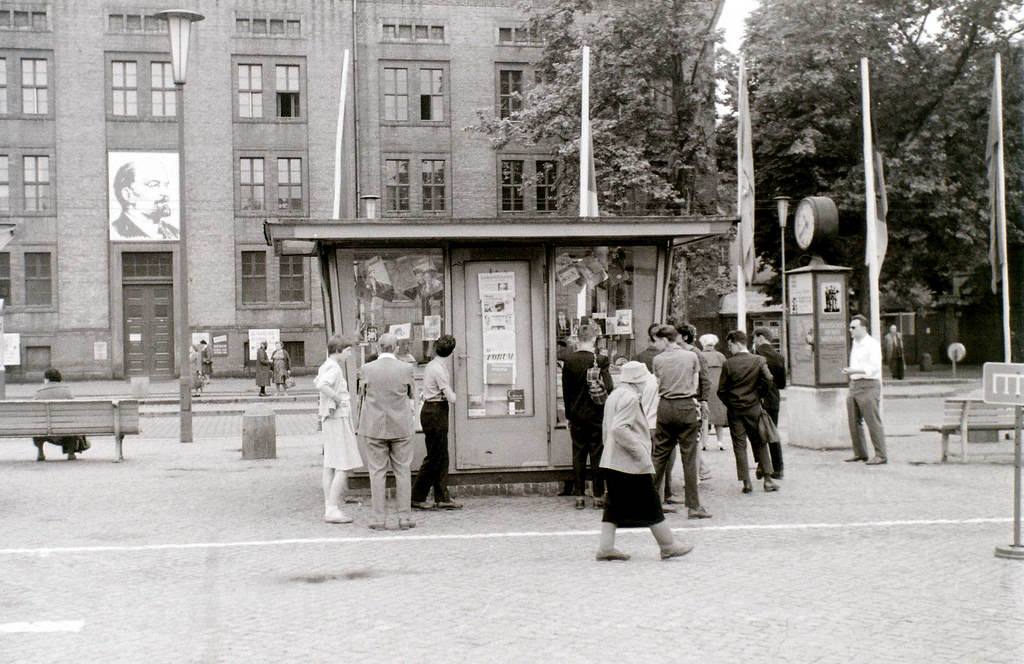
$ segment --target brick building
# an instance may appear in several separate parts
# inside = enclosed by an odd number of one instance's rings
[[[508,106],[531,75],[529,62],[538,50],[521,29],[516,0],[409,2],[256,1],[196,4],[206,17],[193,31],[184,106],[186,174],[183,190],[188,237],[190,331],[214,338],[216,372],[243,372],[249,329],[278,329],[296,364],[314,366],[324,354],[323,305],[316,257],[276,255],[263,239],[265,217],[329,218],[333,213],[335,147],[343,51],[352,47],[356,74],[350,88],[340,216],[355,217],[360,195],[380,195],[384,215],[494,217],[504,212],[546,212],[555,206],[545,182],[521,190],[514,183],[545,166],[544,154],[494,152],[486,138],[463,130],[476,121],[476,109]],[[152,15],[162,7],[90,0],[0,2],[0,222],[15,224],[14,240],[0,252],[0,296],[5,299],[6,332],[20,334],[19,365],[9,367],[11,378],[35,379],[51,364],[73,377],[172,376],[178,370],[172,297],[180,245],[171,236],[122,235],[115,224],[127,182],[117,176],[130,161],[129,175],[148,160],[164,169],[171,193],[165,221],[177,222],[177,121],[165,25]]]

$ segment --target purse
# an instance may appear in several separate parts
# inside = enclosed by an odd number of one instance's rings
[[[763,443],[767,444],[772,443],[779,443],[781,442],[777,426],[771,419],[767,412],[762,407],[758,420],[758,430]]]

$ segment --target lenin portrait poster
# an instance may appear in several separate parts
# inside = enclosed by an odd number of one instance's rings
[[[180,225],[180,193],[178,177],[178,154],[174,152],[108,152],[108,161],[110,240],[116,242],[151,241],[174,241],[179,239]]]

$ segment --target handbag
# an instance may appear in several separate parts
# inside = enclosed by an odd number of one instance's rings
[[[762,407],[758,420],[758,430],[763,443],[767,444],[772,443],[780,443],[781,441],[777,427],[766,411]]]

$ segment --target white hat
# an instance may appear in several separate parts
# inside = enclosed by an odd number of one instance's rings
[[[640,384],[646,382],[651,374],[643,362],[635,361],[630,361],[622,366],[621,372],[619,378],[619,382]]]
[[[719,340],[717,336],[711,333],[708,333],[703,335],[699,338],[699,342],[703,348],[705,348],[717,346]]]

